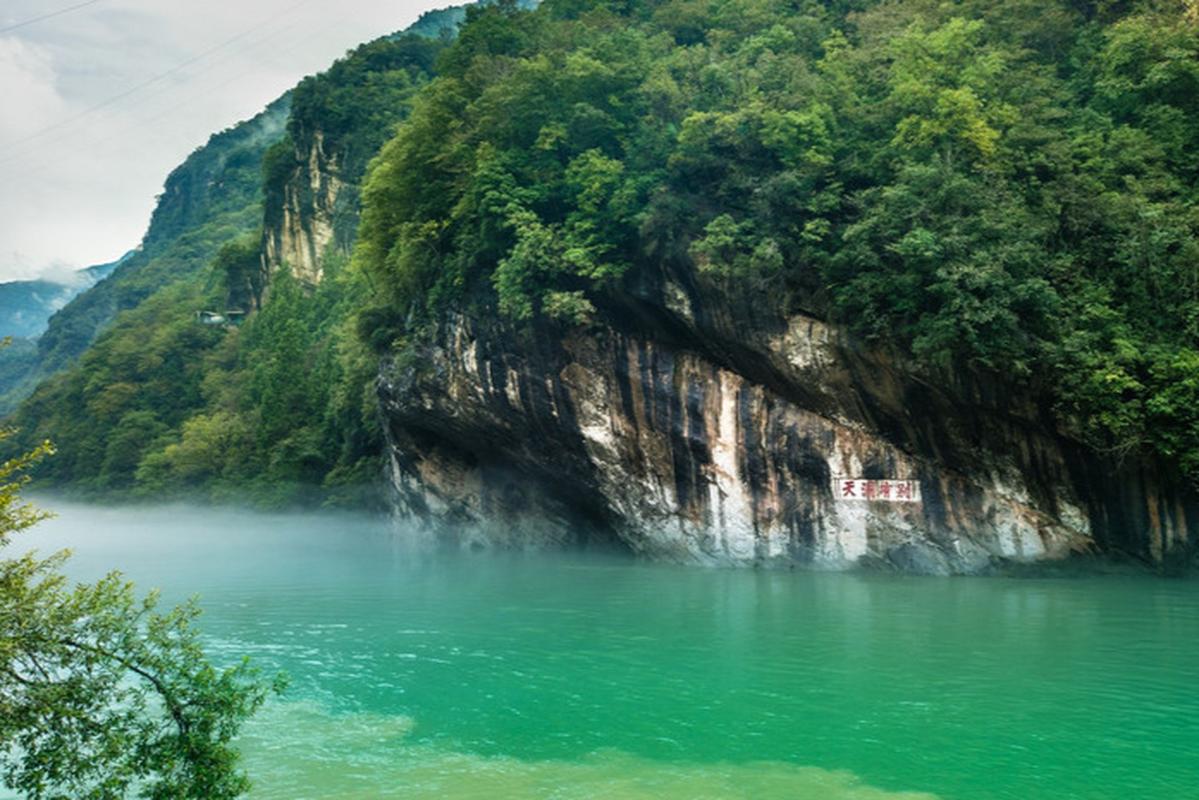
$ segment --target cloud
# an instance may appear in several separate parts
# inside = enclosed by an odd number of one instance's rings
[[[62,116],[67,105],[58,91],[53,59],[48,49],[15,37],[0,37],[0,95],[3,111],[0,115],[0,147],[34,133]]]
[[[164,3],[159,0],[106,0],[78,11],[22,28],[0,40],[0,281],[28,277],[55,264],[79,268],[112,260],[138,243],[167,173],[213,133],[254,115],[305,75],[322,70],[354,45],[406,27],[423,11],[458,0],[207,0],[203,3]],[[3,21],[20,21],[45,11],[44,0],[4,0]],[[49,128],[30,142],[10,144]]]

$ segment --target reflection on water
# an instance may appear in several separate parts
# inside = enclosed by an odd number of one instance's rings
[[[675,568],[610,559],[482,556],[431,561],[414,558],[382,523],[337,516],[271,516],[181,509],[121,511],[60,507],[63,516],[27,538],[45,548],[74,544],[76,574],[89,579],[117,565],[146,587],[159,584],[172,599],[201,592],[211,649],[221,659],[247,654],[294,677],[290,694],[251,725],[244,748],[262,797],[885,797],[911,790],[954,800],[1188,797],[1199,781],[1199,583],[1124,577],[1040,580],[934,579]]]

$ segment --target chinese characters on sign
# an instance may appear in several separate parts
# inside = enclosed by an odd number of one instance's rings
[[[835,499],[839,501],[852,501],[856,500],[901,503],[917,503],[921,501],[919,481],[908,480],[845,478],[835,478],[833,489]]]

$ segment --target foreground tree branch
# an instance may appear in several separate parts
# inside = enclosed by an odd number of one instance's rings
[[[37,800],[88,798],[102,800],[137,796],[159,800],[220,800],[242,796],[250,786],[232,742],[241,726],[271,694],[283,690],[283,677],[266,678],[246,660],[220,670],[207,661],[195,623],[200,611],[195,601],[163,612],[155,592],[139,600],[132,585],[115,572],[93,584],[71,586],[60,571],[68,553],[59,553],[42,559],[32,554],[0,559],[0,778],[7,787]],[[53,450],[47,442],[33,452],[0,464],[0,549],[10,544],[10,535],[34,525],[46,515],[19,500],[27,468]]]

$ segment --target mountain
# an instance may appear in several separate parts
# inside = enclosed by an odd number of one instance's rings
[[[1199,129],[1189,123],[1199,109],[1199,27],[1184,4],[906,3],[560,2],[527,14],[499,6],[468,21],[412,117],[378,156],[365,188],[355,261],[379,289],[373,312],[388,463],[397,514],[460,546],[533,546],[600,539],[658,558],[726,564],[860,566],[940,573],[981,572],[1002,564],[1104,551],[1158,564],[1184,564],[1195,556],[1199,518],[1199,295],[1193,293],[1199,256]]]
[[[133,253],[129,253],[116,261],[79,270],[64,281],[42,279],[0,283],[0,336],[10,336],[20,338],[36,338],[45,331],[49,318],[79,294],[103,280]]]
[[[262,176],[240,225],[210,242],[177,281],[161,278],[99,334],[73,366],[41,384],[13,417],[26,442],[50,436],[60,445],[40,480],[104,498],[241,498],[264,504],[380,502],[435,540],[462,547],[545,547],[596,541],[658,558],[707,563],[979,573],[1017,563],[1103,553],[1170,569],[1193,562],[1199,539],[1199,227],[1198,30],[1188,6],[1145,2],[738,2],[551,0],[533,9],[505,1],[446,15],[458,36],[391,35],[364,45],[297,86],[271,144],[246,155]],[[200,221],[163,211],[180,241]]]
[[[168,176],[141,246],[116,264],[107,278],[77,295],[51,316],[37,343],[36,356],[14,364],[0,361],[0,388],[8,387],[0,399],[0,410],[11,411],[40,384],[72,365],[121,312],[134,309],[154,292],[174,283],[191,278],[207,266],[221,245],[231,237],[255,230],[261,213],[261,158],[266,149],[282,135],[291,100],[286,95],[254,118],[211,137]]]
[[[71,366],[122,311],[134,309],[155,292],[187,279],[209,266],[220,246],[240,235],[256,235],[262,224],[263,161],[271,144],[278,144],[284,135],[292,99],[289,91],[257,116],[214,136],[168,176],[142,243],[112,280],[79,294],[52,316],[34,355],[25,344],[0,357],[0,412],[11,412],[39,384]],[[439,40],[452,35],[466,14],[464,5],[426,12],[411,26],[412,35],[424,40]],[[386,123],[390,111],[377,116],[384,124],[371,135],[384,140],[390,133]],[[249,298],[231,293],[215,304],[244,304]],[[385,38],[403,38],[403,32]],[[285,152],[276,146],[273,156]]]
[[[169,177],[137,263],[123,266],[104,284],[84,294],[54,318],[41,342],[38,386],[12,417],[24,442],[52,437],[60,453],[45,464],[40,479],[89,495],[154,497],[198,491],[211,498],[238,495],[268,504],[340,497],[347,503],[377,492],[382,444],[373,417],[362,406],[375,367],[364,359],[349,318],[369,288],[344,270],[357,225],[359,185],[370,158],[407,115],[462,11],[452,9],[421,17],[418,34],[389,35],[358,47],[322,74],[308,77],[260,116],[217,137]],[[256,311],[245,329],[197,322],[201,311],[236,320],[232,312]]]

